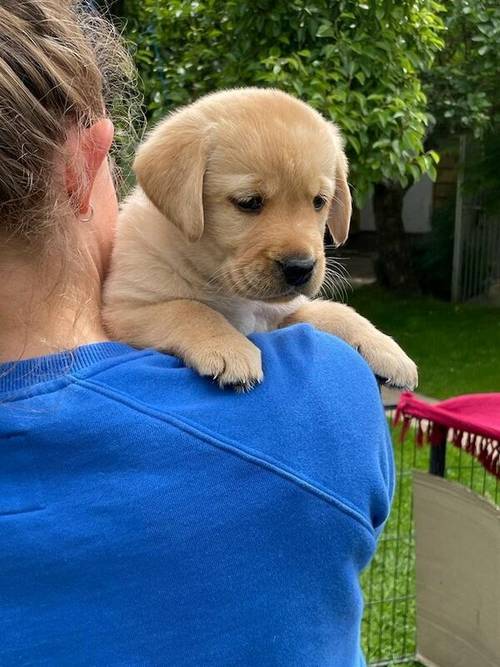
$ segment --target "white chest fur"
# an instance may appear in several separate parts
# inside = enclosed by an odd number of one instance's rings
[[[282,320],[297,310],[300,305],[307,301],[306,297],[300,296],[291,301],[284,303],[267,303],[260,301],[254,301],[236,297],[217,300],[203,300],[207,305],[221,313],[230,323],[244,335],[248,335],[252,333],[270,331],[277,328]]]

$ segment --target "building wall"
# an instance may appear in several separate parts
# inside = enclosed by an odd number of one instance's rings
[[[403,209],[403,221],[405,229],[408,233],[425,233],[430,231],[433,201],[433,193],[434,189],[432,181],[425,175],[419,182],[410,187],[404,198]],[[360,220],[359,231],[375,231],[374,215],[373,208],[373,201],[369,200],[368,204],[360,211]]]

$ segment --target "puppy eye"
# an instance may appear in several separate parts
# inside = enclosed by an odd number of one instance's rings
[[[313,205],[316,211],[320,211],[325,205],[326,204],[326,200],[323,196],[319,195],[317,195],[313,200]]]
[[[239,209],[244,212],[251,213],[259,213],[263,209],[264,203],[262,196],[253,196],[245,198],[241,199],[231,199],[232,203]]]

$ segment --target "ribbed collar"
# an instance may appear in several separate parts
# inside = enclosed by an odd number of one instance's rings
[[[65,374],[83,369],[95,363],[111,357],[129,353],[133,350],[128,345],[114,342],[105,342],[85,345],[72,350],[46,356],[15,361],[0,364],[0,393],[9,393],[28,388],[33,385],[41,382],[45,382],[59,378]]]

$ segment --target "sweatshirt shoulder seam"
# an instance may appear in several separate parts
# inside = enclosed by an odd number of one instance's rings
[[[104,367],[95,368],[95,364],[76,370],[69,370],[56,378],[48,380],[43,380],[27,388],[10,392],[0,393],[0,403],[4,400],[6,404],[11,404],[31,399],[36,396],[43,396],[55,393],[78,381],[92,378],[119,366],[128,363],[137,359],[153,355],[154,351],[149,349],[136,350],[132,359],[128,356],[120,355],[116,357],[110,357],[100,360],[99,364],[106,362],[110,362]]]
[[[183,417],[178,416],[163,410],[158,410],[137,399],[133,399],[117,390],[93,380],[84,379],[73,376],[71,379],[74,383],[100,394],[133,410],[154,419],[162,421],[210,445],[261,467],[283,478],[318,497],[357,521],[369,534],[371,538],[375,540],[375,531],[368,518],[358,509],[326,487],[321,485],[270,456],[266,455],[259,451],[248,448],[233,439],[213,433],[205,427]]]

